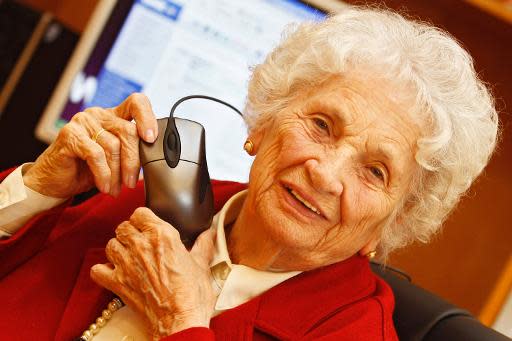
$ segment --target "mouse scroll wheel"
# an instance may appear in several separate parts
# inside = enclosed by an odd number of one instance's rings
[[[174,132],[171,132],[168,136],[167,143],[168,148],[172,151],[176,151],[178,142],[177,143],[177,138]]]

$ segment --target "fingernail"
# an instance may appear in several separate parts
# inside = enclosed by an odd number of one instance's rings
[[[103,189],[103,193],[104,193],[108,194],[110,191],[110,184],[108,183],[104,185]]]
[[[134,175],[130,175],[129,178],[128,182],[128,186],[131,188],[135,188],[136,184],[136,179]]]
[[[146,130],[144,137],[147,143],[148,142],[154,142],[155,138],[154,133],[152,129],[147,129],[149,130]]]

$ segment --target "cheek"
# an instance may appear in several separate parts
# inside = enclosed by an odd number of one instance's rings
[[[279,154],[276,159],[278,165],[281,170],[295,166],[301,165],[307,160],[324,151],[323,146],[313,141],[311,136],[308,133],[307,127],[302,122],[298,122],[289,127],[280,129],[278,134],[281,148]]]
[[[256,188],[258,192],[264,192],[273,184],[279,162],[279,157],[281,148],[277,143],[267,148],[264,149],[259,152],[256,157],[251,168],[249,180],[250,187]]]
[[[293,122],[283,122],[278,128],[271,132],[271,136],[263,141],[260,149],[257,154],[251,170],[251,182],[256,179],[260,184],[263,178],[274,178],[283,170],[295,165],[299,164],[304,161],[305,157],[308,153],[307,150],[311,148],[311,144],[306,133],[306,130],[302,123],[297,121]]]
[[[354,187],[346,191],[341,202],[341,225],[348,227],[353,233],[364,235],[371,232],[378,227],[381,222],[389,215],[391,208],[388,198],[383,198],[383,195],[365,187],[363,184],[356,184]]]

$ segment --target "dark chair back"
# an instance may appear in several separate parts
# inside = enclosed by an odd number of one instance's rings
[[[403,341],[455,341],[459,340],[468,341],[510,341],[511,339],[483,325],[468,312],[449,303],[437,296],[413,284],[405,277],[400,275],[396,272],[379,264],[372,264],[372,270],[389,284],[394,292],[396,304],[393,319],[399,339]]]

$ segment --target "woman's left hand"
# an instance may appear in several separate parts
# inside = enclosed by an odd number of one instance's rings
[[[111,264],[98,264],[92,267],[91,276],[94,281],[115,293],[128,305],[146,317],[152,329],[153,339],[159,339],[187,328],[201,326],[208,327],[215,306],[215,296],[211,284],[210,262],[213,256],[213,230],[207,230],[199,236],[190,252],[185,248],[176,229],[156,216],[152,211],[146,208],[137,208],[129,220],[122,223],[116,228],[116,237],[109,241],[106,248],[106,255]]]

